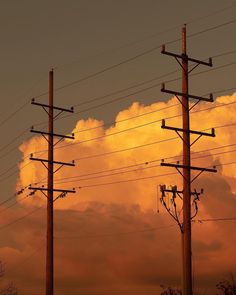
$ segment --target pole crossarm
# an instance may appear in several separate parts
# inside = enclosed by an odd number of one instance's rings
[[[61,189],[53,189],[53,192],[68,193],[74,193],[76,192],[75,189],[71,190]],[[50,190],[49,188],[41,187],[35,187],[29,186],[29,189],[32,190],[48,191],[50,191]]]
[[[72,163],[66,162],[56,161],[52,161],[53,164],[56,164],[66,166],[75,166],[75,164],[73,160]],[[30,160],[43,162],[43,163],[47,162],[46,163],[52,162],[47,159],[35,158],[34,158],[32,154],[30,157]]]
[[[160,192],[167,193],[171,193],[175,192],[177,194],[182,194],[183,192],[183,190],[179,190],[169,189],[162,188],[164,187],[162,185],[160,189],[162,191]]]
[[[186,130],[182,128],[180,128],[168,126],[165,125],[165,121],[163,118],[161,128],[166,129],[173,130],[177,132],[186,132],[192,134],[194,134],[202,136],[215,137],[215,129],[213,128],[211,129],[211,133],[201,132],[202,131],[189,130],[191,129],[187,130]]]
[[[180,92],[169,90],[165,88],[165,83],[162,83],[162,86],[161,91],[165,93],[172,94],[176,96],[181,96],[183,97],[196,99],[200,101],[213,102],[214,102],[213,96],[210,92],[209,97],[209,98],[199,96],[190,94],[188,94]]]
[[[187,169],[200,171],[205,172],[211,172],[215,173],[218,171],[214,168],[206,168],[202,167],[190,166],[178,164],[168,163],[161,162],[160,166],[173,167],[178,169],[182,168],[183,169]]]
[[[57,137],[70,139],[74,139],[74,134],[73,134],[70,136],[61,134],[53,133],[46,132],[42,131],[34,130],[33,127],[30,131],[30,132],[43,135],[43,136],[48,135],[48,136],[52,135],[53,137]]]
[[[166,189],[165,186],[161,186],[160,189],[161,192],[164,193],[170,193],[183,194],[183,190],[171,189]],[[195,191],[197,190],[191,192],[191,195],[197,196],[199,197],[202,193],[203,195],[203,190],[202,188],[200,192]]]
[[[54,110],[58,110],[60,111],[72,113],[74,112],[74,108],[72,107],[69,109],[59,107],[47,105],[48,104],[44,104],[36,102],[35,101],[34,97],[31,101],[31,104],[43,107],[44,108],[53,108]]]
[[[169,52],[165,50],[165,45],[162,45],[162,48],[161,53],[166,55],[174,57],[178,59],[178,58],[184,60],[186,60],[199,64],[211,67],[213,66],[212,61],[212,57],[211,59],[210,57],[208,62],[203,61],[188,57],[186,54],[177,54]]]

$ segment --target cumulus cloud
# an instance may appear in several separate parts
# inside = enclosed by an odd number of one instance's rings
[[[179,139],[166,140],[177,136],[170,131],[161,129],[161,119],[166,118],[166,124],[181,127],[180,108],[172,105],[177,102],[173,99],[166,102],[160,102],[145,106],[134,102],[129,108],[118,113],[114,124],[106,128],[102,122],[95,119],[79,120],[74,129],[75,141],[66,140],[61,143],[55,153],[55,159],[66,161],[77,159],[75,168],[70,167],[59,171],[55,177],[55,187],[77,188],[76,194],[58,200],[55,204],[55,250],[56,284],[58,295],[67,292],[71,294],[120,294],[126,292],[130,294],[159,294],[161,284],[179,285],[181,281],[181,250],[179,229],[163,208],[157,214],[158,185],[162,183],[182,185],[181,175],[158,176],[175,172],[171,169],[158,166],[161,158],[174,157],[165,162],[181,160],[182,143]],[[234,245],[235,239],[233,222],[206,222],[200,223],[196,221],[193,225],[193,251],[196,274],[200,278],[199,285],[208,284],[221,279],[225,273],[236,270],[234,265],[235,257]],[[228,216],[234,216],[236,199],[234,194],[236,183],[233,164],[219,167],[217,175],[202,174],[192,186],[197,189],[204,188],[205,192],[199,204],[199,214],[197,219],[203,219]],[[23,258],[37,247],[40,235],[44,240],[45,230],[45,198],[38,192],[31,198],[19,200],[25,209],[29,210],[36,206],[43,206],[36,215],[15,226],[15,231],[8,233],[10,242],[0,248],[0,255],[13,265],[11,257],[15,260]],[[233,162],[234,153],[218,154],[228,149],[217,149],[223,145],[235,144],[234,126],[216,129],[216,138],[202,138],[193,147],[193,165],[207,167],[215,164]],[[204,103],[195,107],[190,128],[201,130],[233,123],[236,108],[234,104],[227,107],[220,106],[235,100],[236,94],[219,97],[212,105]],[[37,156],[47,157],[44,151],[47,147],[44,139],[36,136],[19,146],[22,153],[17,189],[31,184],[40,185],[45,184],[46,170],[40,163],[33,162],[29,164],[28,154],[35,152]],[[32,277],[31,281],[42,285],[44,280],[43,251],[26,263],[25,272],[14,271],[9,274],[11,279],[18,281],[29,294],[32,287],[27,284],[26,273]],[[203,280],[204,276],[209,277],[208,283]],[[212,106],[216,107],[206,111],[202,110]],[[14,214],[20,217],[21,211]],[[35,266],[39,266],[40,273]]]

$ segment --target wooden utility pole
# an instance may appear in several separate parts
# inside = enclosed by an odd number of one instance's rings
[[[171,164],[162,162],[161,166],[174,167],[180,173],[183,179],[183,190],[177,190],[177,186],[174,186],[170,189],[166,189],[165,185],[160,186],[162,194],[161,201],[168,212],[177,222],[181,230],[182,250],[182,285],[183,283],[182,290],[183,295],[193,295],[192,282],[192,258],[191,235],[191,221],[196,215],[198,211],[197,202],[201,193],[195,191],[191,192],[191,183],[204,171],[211,172],[216,172],[215,167],[212,169],[191,166],[191,147],[200,137],[205,136],[215,137],[215,131],[213,128],[210,133],[195,131],[190,129],[190,111],[201,101],[213,102],[212,94],[207,98],[189,94],[189,84],[188,86],[189,73],[199,65],[212,66],[212,61],[210,58],[208,63],[188,57],[187,53],[186,30],[186,25],[182,29],[182,55],[166,52],[164,44],[162,48],[162,54],[165,54],[174,57],[182,68],[182,92],[179,92],[165,89],[165,85],[163,83],[161,91],[167,93],[175,95],[181,104],[182,106],[182,128],[166,126],[165,120],[162,120],[162,128],[172,130],[176,132],[182,140],[183,144],[183,157],[182,164]],[[177,195],[181,198],[183,206],[182,209],[182,220],[179,219],[179,213],[177,210],[176,200]],[[165,201],[166,193],[172,193],[173,195],[171,205],[172,203],[173,208],[168,207],[168,202]],[[190,98],[197,100],[195,103],[190,106],[189,101]],[[197,137],[191,142],[190,134],[197,135]],[[189,61],[193,62],[195,64],[189,71]],[[191,171],[194,170],[198,172],[192,179]],[[191,208],[194,203],[195,210],[195,214],[192,214]]]
[[[46,139],[48,143],[48,158],[44,159],[36,158],[31,153],[30,159],[35,161],[39,161],[46,167],[48,171],[47,184],[47,188],[43,187],[36,187],[30,186],[29,188],[34,192],[38,190],[42,192],[47,199],[47,218],[46,249],[46,295],[53,295],[54,293],[54,226],[53,222],[54,220],[54,212],[53,208],[54,206],[54,202],[59,198],[65,197],[67,193],[75,193],[75,190],[55,189],[54,186],[54,174],[64,166],[75,166],[74,161],[71,163],[67,163],[54,160],[54,147],[65,138],[74,139],[74,135],[70,136],[54,133],[54,119],[64,112],[73,112],[73,108],[69,109],[66,109],[54,106],[53,91],[53,87],[54,73],[52,69],[49,73],[49,101],[48,105],[36,102],[32,98],[32,104],[35,105],[40,106],[45,110],[48,115],[48,132],[36,131],[32,126],[31,132],[42,135]],[[55,199],[54,192],[60,193]],[[54,116],[54,110],[59,112]],[[55,170],[54,169],[54,165],[59,165]],[[60,138],[54,142],[55,137]]]
[[[53,73],[52,69],[49,73],[49,97],[48,120],[49,118],[48,125],[48,162],[48,186],[47,209],[47,247],[46,256],[47,254],[46,261],[46,295],[50,295],[54,294],[54,247],[53,242],[54,244],[53,235],[53,201],[54,193],[53,195],[54,179],[54,167],[53,163],[54,157],[53,137],[54,129],[54,122],[53,95],[54,97],[53,88],[54,83],[53,78]]]
[[[182,89],[183,96],[182,97],[182,115],[183,137],[183,165],[185,166],[183,169],[183,232],[182,236],[183,258],[183,289],[188,290],[186,294],[192,295],[192,270],[191,247],[191,173],[190,168],[191,164],[190,153],[190,134],[189,109],[188,86],[188,61],[186,43],[186,26],[182,30]]]

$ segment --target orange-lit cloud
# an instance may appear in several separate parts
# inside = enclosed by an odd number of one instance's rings
[[[179,229],[163,208],[157,214],[157,190],[159,184],[176,184],[181,187],[181,177],[177,174],[167,176],[147,178],[175,172],[175,170],[159,167],[160,159],[182,155],[182,141],[177,138],[170,141],[164,141],[178,136],[172,131],[161,129],[161,119],[166,118],[166,125],[181,127],[181,114],[181,108],[173,105],[178,103],[174,98],[164,103],[157,102],[147,107],[134,102],[129,108],[118,113],[115,124],[106,129],[102,122],[95,119],[79,120],[74,129],[75,141],[67,140],[58,145],[55,151],[55,159],[66,161],[76,160],[76,168],[66,167],[55,174],[55,187],[64,188],[82,187],[76,189],[76,194],[68,196],[55,202],[55,220],[56,266],[56,285],[58,294],[108,294],[158,294],[160,290],[159,284],[180,284],[181,265]],[[236,238],[233,222],[219,222],[193,223],[193,250],[195,271],[201,286],[214,286],[228,271],[236,271],[234,262],[236,258],[234,248]],[[236,198],[234,194],[236,187],[235,171],[234,165],[217,166],[218,174],[202,174],[194,184],[193,188],[204,188],[205,192],[200,202],[198,219],[229,216],[235,216]],[[216,138],[202,137],[193,147],[192,164],[206,167],[221,163],[229,163],[235,160],[234,152],[219,154],[234,149],[235,146],[208,151],[208,149],[236,143],[236,136],[233,125],[222,128],[216,128]],[[236,104],[220,107],[236,100],[236,93],[230,96],[218,97],[214,103],[201,103],[192,110],[191,129],[204,130],[216,126],[229,125],[235,122]],[[30,162],[26,157],[32,152],[39,157],[47,157],[47,153],[36,153],[47,149],[45,139],[38,137],[34,137],[21,145],[22,159],[17,188],[31,184],[42,185],[41,180],[46,178],[46,170],[40,163]],[[38,237],[44,235],[45,217],[37,213],[36,217],[31,217],[15,228],[26,228],[22,233],[23,243],[18,238],[18,231],[11,234],[11,248],[21,252],[5,254],[6,248],[0,248],[2,256],[18,255],[22,257],[36,247],[31,241],[31,233]],[[38,192],[32,197],[19,201],[29,210],[35,206],[43,205],[39,212],[44,212],[46,201],[44,196]],[[42,252],[26,267],[28,274],[34,263],[42,265]],[[32,272],[33,279],[42,285],[43,273]],[[166,160],[166,162],[181,160],[181,157]],[[93,172],[109,171],[103,173],[88,175]],[[15,280],[18,273],[13,273],[11,279]],[[32,288],[23,283],[23,289]],[[119,170],[112,169],[129,166]],[[143,147],[130,149],[142,145]],[[20,279],[25,282],[21,274]],[[155,142],[161,143],[146,145]],[[42,231],[37,228],[41,225]],[[131,130],[123,132],[126,128]],[[127,119],[137,116],[131,120]]]
[[[161,183],[181,185],[181,178],[175,175],[134,182],[120,183],[111,185],[85,188],[96,184],[123,181],[139,178],[144,178],[154,175],[165,174],[174,170],[158,167],[159,161],[153,162],[151,161],[172,156],[181,156],[182,144],[180,138],[169,141],[164,140],[177,137],[175,133],[161,128],[160,119],[166,118],[166,124],[181,127],[181,110],[179,106],[170,107],[176,104],[176,99],[171,99],[165,103],[160,102],[147,106],[134,103],[127,109],[119,112],[116,118],[116,124],[107,128],[102,126],[103,122],[93,119],[79,120],[74,129],[75,135],[75,141],[63,141],[55,151],[55,159],[66,161],[77,159],[75,168],[63,168],[55,174],[55,186],[65,188],[82,187],[77,189],[77,193],[56,204],[57,208],[64,209],[80,207],[81,204],[92,201],[110,203],[137,203],[144,209],[152,209],[155,203],[156,185]],[[209,133],[211,127],[232,124],[236,108],[235,104],[224,107],[218,107],[203,111],[202,110],[234,101],[236,97],[236,93],[231,96],[218,97],[214,103],[203,103],[196,106],[192,111],[191,128],[198,130],[208,129]],[[36,152],[47,149],[45,139],[38,137],[34,137],[20,146],[24,159],[20,165],[18,188],[39,182],[42,179],[45,183],[46,171],[42,164],[37,162],[29,163],[28,155],[35,151],[35,156],[47,158],[47,153],[40,154]],[[203,137],[192,148],[193,152],[235,143],[234,125],[223,128],[216,128],[216,138]],[[205,166],[212,165],[218,161],[229,162],[234,158],[234,152],[218,155],[219,152],[227,151],[227,149],[216,149],[205,153],[206,157],[210,153],[213,157],[200,158],[204,153],[193,154],[193,165],[200,163]],[[131,172],[118,174],[118,170],[95,175],[83,176],[91,173],[134,165],[142,164],[120,170],[121,171],[129,170]],[[234,177],[234,165],[229,165],[221,167],[223,175]],[[31,203],[42,203],[42,196],[38,192]],[[180,157],[167,160],[167,162],[181,160]],[[129,149],[129,148],[145,145],[139,148]],[[115,174],[108,177],[103,176],[107,174]],[[128,149],[122,152],[112,152]],[[105,154],[103,157],[95,155]],[[146,144],[160,142],[155,144],[148,145]]]

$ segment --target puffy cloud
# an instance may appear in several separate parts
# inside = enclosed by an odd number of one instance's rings
[[[170,131],[161,129],[161,119],[166,117],[166,125],[181,126],[181,108],[172,105],[177,103],[172,99],[168,101],[145,106],[134,102],[129,108],[118,113],[116,119],[116,123],[108,128],[100,121],[93,119],[79,120],[74,129],[75,141],[66,140],[56,147],[55,158],[64,161],[77,159],[75,168],[64,168],[55,175],[55,186],[65,188],[82,187],[74,194],[55,202],[55,237],[55,248],[56,286],[58,294],[68,293],[73,294],[120,294],[126,292],[130,294],[159,294],[161,284],[180,285],[181,265],[181,250],[179,229],[163,208],[157,215],[157,187],[160,183],[183,185],[179,174],[149,178],[151,176],[173,173],[173,170],[157,166],[161,162],[155,160],[173,156],[180,156],[182,152],[182,144],[179,139],[165,140],[177,136]],[[219,222],[193,223],[193,251],[196,274],[199,279],[199,285],[209,286],[220,279],[227,271],[235,271],[235,253],[234,248],[235,238],[233,222]],[[204,188],[205,192],[199,204],[199,219],[233,216],[236,209],[234,165],[218,166],[218,174],[202,174],[194,184],[193,188]],[[39,240],[45,235],[45,216],[41,214],[45,207],[35,215],[14,226],[16,230],[8,233],[7,244],[1,246],[0,253],[10,265],[12,257],[24,258],[40,244]],[[233,162],[235,153],[218,154],[228,149],[217,149],[221,146],[235,144],[234,126],[216,129],[217,138],[202,138],[193,147],[193,164],[205,167],[220,163]],[[203,103],[196,106],[192,115],[191,128],[201,130],[221,125],[228,125],[233,122],[236,109],[235,104],[225,107],[219,107],[223,104],[235,101],[236,93],[231,96],[220,96],[212,105]],[[46,169],[39,163],[34,162],[23,168],[29,161],[25,157],[32,152],[38,152],[47,149],[45,141],[39,137],[34,137],[19,147],[23,155],[17,188],[33,183],[41,185],[40,181],[46,177]],[[38,294],[42,291],[42,284],[44,280],[43,251],[26,263],[25,272],[14,271],[8,276],[20,284],[27,294],[31,294],[32,287],[28,283],[26,274],[31,276],[31,281],[39,285]],[[19,202],[29,210],[31,207],[45,205],[45,198],[38,192],[31,199],[27,198]],[[6,252],[6,247],[14,250],[14,254]],[[46,152],[35,154],[47,158]],[[217,106],[207,111],[200,111],[212,106]],[[176,157],[165,161],[182,160]],[[162,143],[147,145],[161,140]],[[146,145],[139,148],[129,149],[140,145]],[[23,212],[15,212],[16,217]],[[126,166],[130,168],[115,169]],[[216,150],[207,151],[210,147]],[[206,275],[209,281],[203,280]],[[107,185],[102,183],[118,183]],[[126,150],[121,153],[116,150]],[[136,128],[139,124],[144,127]],[[136,116],[133,120],[127,119]],[[123,132],[126,128],[131,130]],[[107,172],[91,174],[103,171]],[[128,180],[142,179],[135,181]]]

